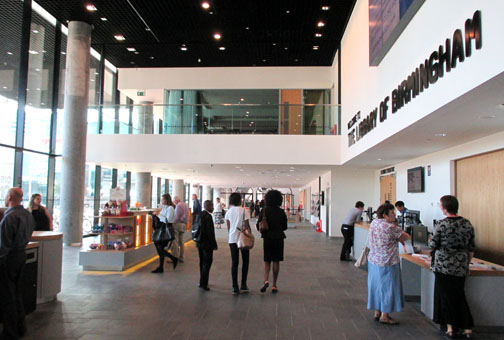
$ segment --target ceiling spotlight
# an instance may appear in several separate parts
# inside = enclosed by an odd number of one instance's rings
[[[146,31],[150,32],[152,30],[148,27],[146,27],[145,30]]]
[[[220,33],[216,33],[213,35],[214,39],[219,40],[221,39],[221,34]]]
[[[319,21],[317,24],[318,27],[324,27],[325,25],[325,23],[323,21]]]
[[[321,33],[317,33],[316,32],[315,37],[322,37],[322,34]]]
[[[240,101],[244,101],[245,99],[244,98],[240,98]]]
[[[383,159],[379,158],[376,160],[380,161]]]
[[[199,63],[201,63],[202,59],[201,61],[201,58],[198,58],[197,61]]]
[[[319,48],[319,46],[313,46],[313,50],[318,50]]]
[[[114,35],[114,38],[119,41],[124,41],[125,39],[126,38],[122,35]]]
[[[133,61],[131,61],[130,64],[132,64],[132,65],[136,63]],[[94,81],[93,79],[92,81]]]
[[[290,10],[286,10],[286,14],[290,14]]]
[[[31,31],[34,33],[37,34],[39,33],[39,31],[35,29]]]
[[[135,52],[136,50],[136,49],[132,47],[128,47],[127,50],[131,52]]]
[[[205,3],[204,1],[201,5],[203,9],[208,9],[210,8],[210,4],[209,3],[205,1]]]
[[[245,30],[250,30],[250,27],[246,26],[248,27],[245,27]]]
[[[28,50],[29,54],[35,55],[39,54],[39,52],[34,50],[29,50],[29,52]]]
[[[185,99],[183,98],[178,99],[181,101],[182,101]]]
[[[435,136],[440,137],[445,137],[448,135],[445,133],[438,133],[436,134],[435,135]]]
[[[262,62],[266,62],[268,60],[264,59],[263,58]]]
[[[294,59],[295,63],[296,62],[300,61],[298,59]]]
[[[152,59],[150,60],[152,60],[156,57],[152,56],[148,58]]]
[[[137,51],[135,51],[134,54],[138,55],[140,53]]]
[[[86,9],[89,11],[97,11],[97,9],[94,5],[90,4],[88,4],[87,6],[86,4]]]
[[[7,54],[9,55],[13,55],[13,53],[8,51]]]
[[[323,6],[320,8],[324,11],[327,11],[331,8],[328,6]]]
[[[105,17],[101,17],[101,20],[105,22],[105,21],[109,20]]]
[[[181,51],[187,51],[187,48],[185,44],[183,44],[180,48]]]
[[[66,55],[66,52],[62,51],[61,53],[62,55]]]
[[[222,46],[218,48],[220,49],[218,50],[224,51],[226,48],[224,46]]]

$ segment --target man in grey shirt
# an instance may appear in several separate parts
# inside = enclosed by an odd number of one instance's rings
[[[35,226],[35,222],[32,216],[21,204],[23,195],[23,191],[19,188],[10,188],[5,198],[5,204],[8,208],[5,212],[0,224],[0,310],[2,311],[3,327],[3,339],[17,339],[26,333],[25,317],[24,313],[22,293],[22,283],[21,276],[26,262],[25,248],[30,239]]]
[[[349,211],[342,224],[341,231],[344,237],[344,243],[341,251],[340,258],[341,261],[351,261],[350,257],[351,247],[353,246],[354,230],[354,223],[361,220],[362,213],[364,209],[364,203],[361,201],[357,201],[354,208]]]

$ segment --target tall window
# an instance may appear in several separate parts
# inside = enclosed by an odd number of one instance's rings
[[[7,192],[12,186],[13,182],[14,166],[14,149],[2,147],[0,147],[0,199],[2,199],[6,196]]]
[[[23,161],[22,184],[22,189],[24,193],[23,200],[26,204],[29,200],[31,195],[37,193],[41,194],[42,198],[42,204],[47,204],[47,185],[48,163],[48,156],[30,152],[23,152]]]

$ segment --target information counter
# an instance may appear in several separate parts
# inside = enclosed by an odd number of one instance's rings
[[[59,232],[47,231],[34,231],[31,240],[33,242],[37,242],[39,246],[38,248],[37,295],[37,304],[49,302],[56,300],[57,294],[61,292],[62,268],[63,238],[63,234]]]
[[[122,271],[156,255],[156,249],[151,239],[152,233],[152,219],[147,210],[131,212],[133,215],[123,216],[110,215],[106,216],[98,216],[103,229],[93,234],[93,238],[92,243],[82,246],[88,248],[82,250],[79,255],[79,264],[86,270],[111,271]]]

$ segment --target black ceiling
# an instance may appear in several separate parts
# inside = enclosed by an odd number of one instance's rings
[[[64,24],[68,20],[85,20],[94,26],[92,44],[99,52],[104,44],[106,58],[117,67],[205,67],[228,66],[330,66],[355,0],[308,0],[300,1],[278,0],[210,0],[210,9],[204,10],[201,5],[202,0],[36,0],[39,4]],[[117,34],[122,34],[127,40],[118,43],[113,36]],[[84,7],[91,3],[98,9],[94,12],[88,12]],[[219,42],[212,37],[216,31],[223,35]],[[126,47],[134,47],[139,54],[127,51]],[[322,20],[326,27],[318,28],[317,23]],[[186,45],[187,51],[180,50],[182,43]],[[328,11],[322,10],[322,6],[330,6]],[[315,33],[321,33],[323,37],[316,37]],[[221,46],[226,47],[224,51],[218,50]],[[101,21],[102,16],[108,21]],[[314,51],[313,46],[320,46]]]

